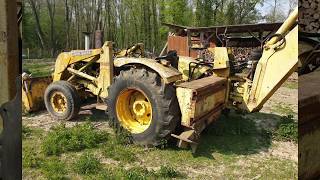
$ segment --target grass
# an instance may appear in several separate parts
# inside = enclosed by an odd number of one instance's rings
[[[63,124],[54,128],[47,136],[45,140],[44,140],[42,144],[42,148],[46,155],[59,155],[62,153],[70,151],[80,151],[84,149],[97,147],[99,144],[107,141],[108,135],[107,133],[96,130],[91,123],[86,123],[81,125],[77,125],[71,128],[66,128]]]
[[[183,177],[183,175],[179,173],[176,169],[170,166],[161,166],[159,172],[158,170],[158,175],[159,177],[170,178]]]
[[[68,179],[66,176],[67,170],[65,163],[61,161],[61,160],[56,157],[52,158],[47,159],[42,165],[41,168],[42,173],[44,174],[47,179],[57,180]]]
[[[287,81],[289,80],[285,81],[285,84],[284,82],[283,87],[285,87],[291,89],[298,89],[298,81]]]
[[[183,173],[178,172],[174,167],[168,166],[161,166],[159,170],[156,171],[152,170],[148,170],[147,168],[143,167],[135,167],[127,169],[123,167],[117,167],[109,168],[102,170],[105,172],[102,172],[95,177],[95,179],[122,179],[137,180],[158,179],[170,179],[174,178],[177,179],[185,179],[186,175]]]
[[[117,161],[126,162],[134,162],[136,158],[135,154],[130,147],[117,144],[118,143],[111,143],[107,145],[103,151],[103,155],[108,158],[111,158]]]
[[[22,128],[22,138],[24,139],[30,136],[32,132],[32,129],[29,127],[23,125]]]
[[[288,115],[297,114],[292,108],[290,105],[283,103],[278,103],[274,105],[271,110],[274,112],[278,112],[280,114],[284,115]]]
[[[25,177],[43,177],[43,179],[138,179],[185,179],[190,178],[201,179],[220,179],[224,177],[231,179],[242,178],[254,178],[257,174],[267,178],[269,173],[274,179],[278,176],[284,179],[294,179],[298,175],[294,173],[297,169],[297,164],[289,160],[285,160],[269,157],[260,157],[259,154],[263,149],[267,149],[271,147],[272,136],[261,129],[257,128],[255,121],[246,117],[231,113],[229,117],[223,116],[205,131],[202,135],[201,141],[196,154],[192,154],[191,150],[184,150],[176,148],[173,144],[164,149],[152,148],[146,148],[130,144],[131,139],[125,134],[107,134],[101,142],[100,136],[105,133],[97,129],[90,123],[86,122],[70,128],[61,125],[50,130],[49,132],[39,131],[33,128],[26,128],[27,135],[23,142],[23,165]],[[47,147],[52,146],[49,152],[57,152],[55,153],[48,153],[43,148],[39,148],[39,144],[43,145],[47,143]],[[96,145],[93,147],[89,140],[95,139]],[[113,158],[113,162],[108,160]],[[238,163],[242,161],[246,163]]]
[[[73,164],[75,172],[76,172],[79,174],[85,175],[98,173],[102,168],[102,164],[101,164],[99,159],[94,156],[93,154],[89,153],[83,153],[78,160]]]
[[[23,168],[39,168],[41,165],[43,160],[44,159],[40,157],[36,149],[34,148],[30,148],[24,147],[23,149],[22,162]]]
[[[298,140],[298,124],[295,120],[294,122],[293,116],[289,115],[290,116],[283,116],[277,126],[277,128],[273,133],[273,135],[274,139],[282,141],[292,141],[297,142]]]
[[[52,59],[38,59],[36,60],[24,60],[23,65],[23,70],[29,72],[27,73],[31,73],[33,77],[43,77],[51,75],[52,71],[53,73],[54,64],[54,60]]]

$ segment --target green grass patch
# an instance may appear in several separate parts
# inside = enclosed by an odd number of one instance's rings
[[[150,170],[144,167],[136,167],[128,169],[126,169],[122,167],[112,168],[108,168],[101,173],[101,174],[97,175],[96,179],[122,179],[137,180],[158,179],[174,179],[172,178],[179,179],[185,179],[186,175],[177,171],[174,167],[168,166],[161,166],[159,170],[158,171]]]
[[[32,74],[33,77],[41,77],[50,76],[53,72],[54,66],[54,62],[47,62],[45,61],[43,62],[40,60],[36,61],[35,61],[24,63],[23,66],[23,70],[27,72]]]
[[[278,124],[277,128],[273,133],[273,135],[274,139],[282,141],[292,141],[297,142],[298,140],[298,123],[295,121],[294,120],[292,115],[287,115],[289,116],[283,116]]]
[[[99,172],[102,168],[102,164],[101,164],[99,159],[94,156],[93,154],[89,153],[85,153],[80,156],[80,158],[75,162],[74,162],[73,166],[76,173],[83,175],[95,174]]]
[[[24,125],[22,127],[22,138],[24,139],[30,136],[32,132],[31,128],[28,127]]]
[[[272,138],[271,133],[264,129],[258,128],[254,120],[251,119],[236,113],[231,113],[227,116],[223,115],[215,122],[204,131],[201,136],[201,141],[199,145],[198,149],[196,153],[197,157],[206,157],[210,159],[220,158],[224,161],[233,161],[233,155],[247,155],[257,153],[262,148],[267,148],[271,146],[271,142]],[[214,153],[218,153],[216,158],[214,157]]]
[[[291,89],[298,89],[298,81],[287,81],[283,84],[283,88],[284,87]]]
[[[55,157],[54,158],[50,158],[45,161],[41,166],[41,170],[43,174],[44,174],[47,179],[56,180],[68,179],[67,178],[66,176],[67,170],[65,163],[60,160],[59,158]]]
[[[106,142],[108,137],[108,133],[95,129],[93,125],[89,123],[84,123],[86,124],[77,125],[71,128],[66,128],[64,124],[60,125],[56,127],[50,132],[48,134],[42,144],[42,149],[46,155],[59,155],[62,153],[70,151],[79,151],[88,148],[95,148],[100,144]]]
[[[277,112],[283,115],[289,115],[296,114],[296,113],[292,108],[290,105],[283,103],[279,103],[275,104],[274,106],[272,106],[271,110],[275,112]]]
[[[129,146],[126,146],[120,145],[116,143],[110,143],[105,147],[103,151],[103,155],[106,157],[111,158],[117,161],[126,162],[134,162],[136,158],[135,154]]]
[[[176,170],[176,169],[171,166],[161,166],[159,171],[157,173],[159,177],[168,178],[172,178],[183,177],[183,175]]]
[[[39,154],[36,149],[28,147],[23,147],[22,160],[22,164],[23,168],[40,168],[41,165],[43,161],[43,158],[40,157]]]

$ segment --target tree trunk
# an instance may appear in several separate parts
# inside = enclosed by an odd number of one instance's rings
[[[36,1],[34,0],[28,0],[29,3],[31,7],[32,12],[34,16],[36,23],[36,27],[37,35],[40,41],[41,47],[43,49],[45,48],[44,35],[44,34],[41,27],[40,20],[37,7],[36,6]]]

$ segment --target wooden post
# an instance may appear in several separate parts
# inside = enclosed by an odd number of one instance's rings
[[[15,82],[19,72],[19,60],[18,56],[19,52],[18,47],[18,36],[17,13],[17,8],[16,1],[8,0],[0,0],[0,75],[1,79],[0,94],[0,105],[14,98],[16,91],[16,87]]]

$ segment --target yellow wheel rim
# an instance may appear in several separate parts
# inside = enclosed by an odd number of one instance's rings
[[[53,110],[57,113],[62,113],[66,111],[67,107],[67,100],[65,96],[65,95],[60,92],[54,92],[51,97],[50,100]]]
[[[150,125],[151,124],[152,116],[152,106],[150,101],[147,97],[142,91],[135,89],[128,89],[121,91],[117,99],[116,104],[116,111],[117,117],[123,127],[132,133],[136,134],[144,132]]]

